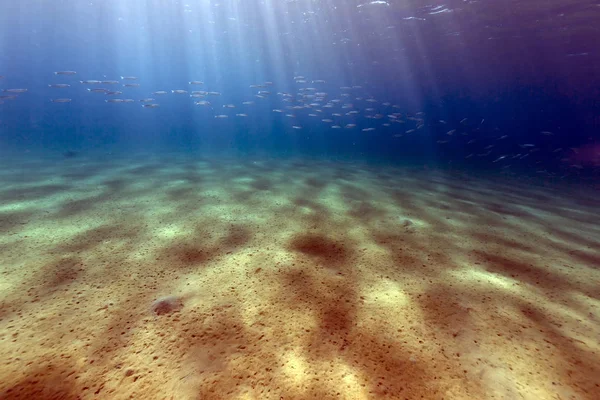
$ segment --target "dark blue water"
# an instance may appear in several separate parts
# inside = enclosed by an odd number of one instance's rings
[[[4,152],[20,154],[113,154],[135,151],[225,152],[234,154],[293,155],[357,158],[534,174],[546,177],[595,179],[600,163],[598,86],[600,61],[594,43],[599,36],[595,23],[600,17],[600,5],[582,1],[544,2],[543,7],[512,1],[444,2],[290,1],[63,1],[48,3],[27,0],[0,4],[0,89],[28,89],[25,93],[4,92],[0,111],[0,144]],[[85,80],[118,80],[117,84],[82,85]],[[114,95],[87,91],[96,87],[123,93]],[[153,98],[157,108],[142,108],[143,98]],[[192,90],[221,93],[192,98]],[[129,103],[108,103],[108,98],[131,99]],[[77,71],[76,75],[54,75],[63,70]],[[51,84],[70,84],[68,88],[52,88]],[[196,101],[209,101],[211,106],[197,106]],[[135,76],[135,81],[122,80],[120,76]],[[69,103],[54,103],[54,99],[69,99]],[[173,94],[171,90],[187,90],[186,94]],[[203,81],[203,85],[189,85],[193,80]],[[256,98],[260,90],[271,93]],[[162,89],[167,95],[151,95]],[[140,87],[123,87],[134,82]]]

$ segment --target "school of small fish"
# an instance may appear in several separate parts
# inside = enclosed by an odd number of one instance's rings
[[[450,121],[428,118],[423,111],[411,112],[402,111],[400,106],[386,101],[381,101],[366,94],[361,85],[335,87],[333,94],[325,79],[309,79],[301,75],[294,76],[293,81],[298,89],[294,92],[273,92],[274,83],[270,81],[248,85],[254,92],[253,99],[245,99],[238,103],[222,100],[225,96],[219,91],[210,90],[191,90],[206,85],[202,80],[188,81],[188,88],[178,88],[145,92],[137,76],[122,76],[118,79],[77,79],[78,73],[72,70],[54,71],[55,78],[63,78],[62,82],[49,83],[47,87],[58,94],[48,101],[59,104],[69,104],[79,97],[62,97],[61,92],[77,90],[77,96],[86,93],[90,96],[102,96],[107,104],[138,104],[145,109],[156,109],[160,107],[159,98],[169,101],[170,96],[190,98],[195,106],[211,110],[207,116],[219,120],[249,117],[257,102],[268,101],[280,105],[272,110],[273,118],[284,118],[292,130],[305,131],[329,129],[358,131],[368,134],[372,132],[397,139],[408,138],[427,132],[443,150],[446,145],[456,152],[458,145],[466,154],[464,160],[474,159],[485,160],[504,169],[508,169],[526,159],[534,159],[533,164],[540,164],[550,155],[562,166],[568,167],[561,177],[569,176],[570,173],[590,167],[597,169],[600,165],[600,146],[589,145],[567,148],[553,146],[555,134],[551,131],[539,131],[536,143],[524,143],[515,136],[500,133],[499,129],[485,119],[475,120],[464,118],[458,121]],[[10,101],[16,101],[30,92],[28,88],[9,88],[1,89],[0,104]],[[539,168],[537,172],[551,177],[558,176],[557,172]],[[10,82],[5,76],[0,76],[0,83]]]

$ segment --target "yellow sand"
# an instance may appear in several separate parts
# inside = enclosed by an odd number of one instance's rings
[[[0,179],[0,399],[600,399],[600,230],[597,192],[563,183],[541,187],[521,179],[506,177],[476,177],[461,173],[308,160],[137,158],[96,161],[82,159],[24,162],[3,168]],[[185,303],[182,311],[158,317],[151,312],[152,301],[165,296],[177,296]]]

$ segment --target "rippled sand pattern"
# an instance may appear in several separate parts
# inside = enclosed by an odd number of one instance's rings
[[[433,170],[381,167],[319,160],[201,159],[145,157],[96,161],[82,157],[65,160],[2,161],[0,181],[0,399],[598,399],[600,387],[600,235],[598,191],[563,184],[537,186],[506,177],[488,178]]]

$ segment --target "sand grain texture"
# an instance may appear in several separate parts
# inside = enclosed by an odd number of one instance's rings
[[[545,186],[510,177],[469,176],[456,172],[334,162],[137,156],[108,162],[82,157],[57,163],[50,160],[14,160],[0,175],[0,399],[489,399],[599,399],[600,389],[600,234],[598,192],[556,181]]]

